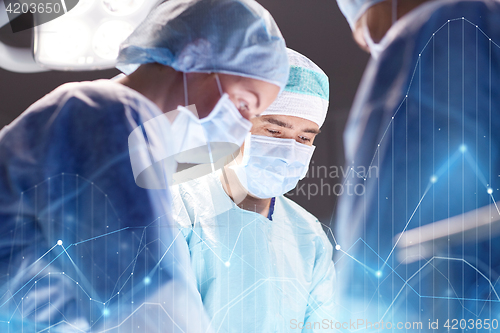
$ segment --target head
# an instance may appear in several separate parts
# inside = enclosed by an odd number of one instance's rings
[[[268,82],[251,78],[225,74],[219,74],[213,73],[209,74],[201,73],[187,73],[185,77],[188,94],[187,99],[188,105],[194,104],[197,108],[198,116],[202,119],[209,115],[221,97],[221,93],[227,93],[230,99],[235,105],[240,113],[245,119],[250,120],[261,114],[275,100],[279,93],[280,88],[276,85]],[[219,86],[218,80],[220,83],[220,91]]]
[[[325,121],[329,103],[329,85],[328,78],[324,72],[313,62],[303,55],[291,49],[287,49],[289,64],[290,62],[290,74],[288,82],[282,94],[264,111],[260,117],[252,119],[252,125],[251,134],[287,139],[293,139],[302,144],[312,146],[316,135],[320,133],[320,128]]]
[[[234,162],[227,166],[226,170],[233,170],[238,180],[236,184],[245,190],[242,194],[261,199],[267,199],[277,195],[281,195],[294,188],[299,180],[305,176],[314,148],[313,144],[316,136],[320,133],[320,128],[325,120],[329,102],[329,88],[328,77],[319,67],[306,57],[292,50],[287,50],[290,64],[290,75],[289,80],[282,94],[259,117],[252,119],[251,135],[246,140]]]
[[[337,0],[339,7],[348,21],[353,33],[353,36],[358,45],[365,51],[374,53],[376,46],[383,38],[396,21],[420,5],[429,0]]]
[[[244,117],[248,119],[261,113],[276,97],[279,91],[283,89],[287,82],[289,69],[284,39],[270,14],[254,0],[169,0],[156,7],[121,46],[117,67],[127,74],[131,73],[142,64],[155,63],[170,67],[178,73],[186,73],[185,78],[189,104],[195,104],[200,118],[207,117],[223,93],[227,93]]]

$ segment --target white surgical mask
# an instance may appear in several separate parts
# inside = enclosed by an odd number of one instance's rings
[[[371,56],[375,59],[379,59],[378,58],[383,49],[382,45],[378,43],[375,43],[372,38],[365,19],[365,23],[362,24],[363,33],[364,39],[370,51]]]
[[[195,113],[196,109],[192,107],[178,106],[179,113],[173,122],[171,128],[172,136],[174,137],[173,144],[177,162],[182,163],[200,164],[201,163],[213,163],[217,160],[232,153],[240,147],[244,141],[252,126],[252,123],[244,118],[229,97],[228,93],[223,93],[221,87],[218,76],[216,73],[216,78],[221,96],[218,102],[208,116],[200,120]],[[185,85],[185,93],[187,97],[187,89]]]
[[[375,59],[377,60],[384,48],[380,43],[375,43],[372,38],[366,21],[366,18],[364,18],[362,23],[363,35],[365,41],[370,51],[371,56]],[[397,20],[397,0],[392,0],[392,26]]]
[[[237,151],[244,141],[252,126],[251,122],[243,117],[229,98],[228,94],[223,94],[218,77],[216,76],[221,96],[218,102],[209,115],[201,120],[197,117],[196,107],[192,106],[187,107],[179,106],[177,110],[155,117],[135,129],[129,136],[129,150],[134,177],[138,186],[150,189],[162,189],[173,184],[200,177],[214,171],[214,163]],[[186,169],[180,175],[178,165],[179,163],[197,165]],[[168,120],[177,113],[173,122]],[[187,91],[185,83],[186,98],[187,105]]]
[[[310,146],[299,143],[292,139],[284,139],[250,134],[246,137],[243,155],[242,162],[231,167],[235,172],[240,182],[250,195],[258,198],[265,199],[282,195],[295,188],[299,180],[304,178],[307,173],[309,164],[316,146]]]

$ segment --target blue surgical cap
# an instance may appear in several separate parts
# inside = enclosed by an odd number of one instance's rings
[[[346,18],[352,30],[354,31],[355,25],[358,20],[366,11],[368,9],[372,6],[385,0],[337,0],[338,5],[340,9]]]
[[[160,63],[181,72],[222,73],[252,78],[265,81],[276,85],[283,89],[286,85],[289,73],[289,67],[285,42],[271,14],[254,0],[169,0],[156,7],[120,47],[117,68],[128,74],[134,71],[140,64],[151,63]]]

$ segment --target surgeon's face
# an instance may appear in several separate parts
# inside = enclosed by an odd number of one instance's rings
[[[300,143],[311,146],[313,143],[316,135],[320,133],[319,126],[314,122],[299,117],[282,115],[266,115],[252,119],[253,126],[251,130],[251,134],[287,139],[293,139]]]
[[[268,108],[277,97],[279,92],[279,87],[270,83],[254,79],[225,74],[217,74],[220,80],[222,92],[229,94],[229,99],[233,102],[244,118],[249,120],[261,114],[264,110]],[[195,104],[200,118],[201,119],[209,115],[221,97],[215,74],[192,73],[188,73],[187,76],[189,104]]]

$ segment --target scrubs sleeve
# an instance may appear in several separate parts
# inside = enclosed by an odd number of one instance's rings
[[[303,332],[334,332],[334,307],[335,309],[334,299],[336,279],[336,275],[334,265],[332,258],[333,247],[322,230],[317,231],[322,234],[317,236],[316,245],[316,255],[315,264],[313,272],[313,279],[312,288],[309,294],[308,305],[306,310],[304,322],[320,323],[311,329],[304,327]]]
[[[113,331],[113,327],[119,327],[120,332],[144,331],[149,332],[205,332],[207,321],[200,298],[190,280],[191,274],[186,268],[189,258],[185,244],[177,234],[170,216],[170,194],[166,191],[142,189],[135,184],[128,149],[128,135],[138,126],[155,115],[135,94],[125,92],[121,86],[108,83],[80,83],[62,86],[36,103],[15,121],[0,132],[0,267],[4,273],[0,278],[0,295],[6,295],[0,305],[0,332],[35,331],[50,327],[55,332]],[[25,314],[21,316],[15,310],[20,304]],[[189,314],[179,312],[180,308],[189,310]]]

